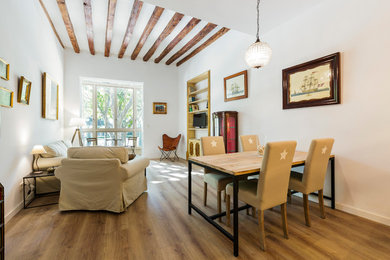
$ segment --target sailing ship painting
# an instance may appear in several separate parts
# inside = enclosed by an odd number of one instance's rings
[[[330,64],[324,64],[326,65],[319,66],[313,69],[310,69],[303,71],[290,75],[290,102],[297,102],[307,100],[327,98],[330,97],[331,71]]]
[[[244,98],[248,98],[247,81],[247,70],[240,72],[225,78],[224,77],[225,97],[225,102],[228,101]]]

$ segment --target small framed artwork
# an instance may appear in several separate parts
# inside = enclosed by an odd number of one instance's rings
[[[58,107],[59,91],[59,87],[58,83],[51,78],[47,73],[44,73],[43,76],[42,100],[42,117],[48,119],[54,120],[58,120]]]
[[[248,97],[248,89],[247,74],[247,70],[245,70],[230,76],[224,78],[224,100],[225,102],[235,100],[246,98]]]
[[[13,98],[14,92],[5,88],[0,87],[0,106],[9,108],[13,107]]]
[[[31,88],[31,84],[33,84],[22,76],[20,79],[19,83],[18,92],[18,97],[17,101],[20,103],[24,104],[29,105],[30,94]]]
[[[4,60],[0,58],[0,78],[4,79],[5,80],[9,80],[9,75],[10,65]]]
[[[167,103],[163,102],[153,102],[153,114],[167,114]]]
[[[340,104],[340,53],[336,53],[321,58],[288,68],[283,70],[283,109],[328,105],[335,104]]]

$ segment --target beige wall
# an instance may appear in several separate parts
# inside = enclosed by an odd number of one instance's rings
[[[386,202],[390,194],[390,171],[387,161],[390,156],[390,129],[389,102],[390,90],[388,78],[390,67],[390,36],[387,32],[390,21],[390,1],[347,0],[343,1],[328,0],[260,37],[273,48],[273,56],[269,65],[263,69],[249,69],[249,98],[230,102],[223,102],[223,78],[247,68],[244,59],[245,50],[254,41],[255,37],[232,31],[190,61],[179,67],[181,133],[186,131],[186,105],[185,88],[187,80],[207,70],[211,70],[211,111],[234,110],[239,111],[239,134],[259,134],[262,140],[265,136],[267,141],[292,139],[298,141],[297,149],[307,150],[313,138],[326,137],[336,138],[333,152],[336,156],[336,202],[337,208],[390,225],[390,203]],[[341,52],[341,96],[342,104],[338,105],[282,110],[282,69],[330,54],[335,52]],[[185,154],[185,144],[181,148],[181,156]]]

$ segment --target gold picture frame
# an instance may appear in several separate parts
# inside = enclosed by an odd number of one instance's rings
[[[42,117],[46,119],[54,120],[58,120],[58,110],[59,90],[59,86],[57,82],[53,80],[53,78],[45,72],[43,75],[42,101]]]
[[[14,107],[13,106],[13,98],[14,92],[8,89],[1,87],[0,88],[0,106],[10,108]]]
[[[165,102],[153,102],[153,114],[167,114],[167,103]]]
[[[31,91],[31,87],[32,83],[22,76],[20,79],[18,89],[18,95],[17,102],[24,104],[29,105],[30,95]]]
[[[9,80],[9,76],[10,66],[6,61],[0,58],[0,78],[4,79],[5,80]]]

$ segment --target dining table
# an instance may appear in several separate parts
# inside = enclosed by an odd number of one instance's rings
[[[238,212],[251,207],[250,205],[245,205],[238,208],[238,182],[244,176],[260,174],[263,156],[259,155],[257,151],[253,151],[249,152],[243,152],[204,156],[192,157],[188,158],[188,214],[191,214],[193,209],[207,221],[229,239],[233,242],[233,253],[236,258],[239,254],[239,216]],[[233,187],[233,206],[230,212],[233,214],[233,234],[232,234],[215,221],[218,217],[226,216],[226,211],[212,215],[208,215],[197,206],[192,203],[192,165],[197,165],[206,169],[228,176],[232,177]],[[330,196],[324,196],[324,198],[331,201],[331,208],[335,210],[335,156],[331,153],[329,160],[330,165],[331,191]],[[308,153],[303,151],[296,151],[293,158],[292,167],[304,166]]]

